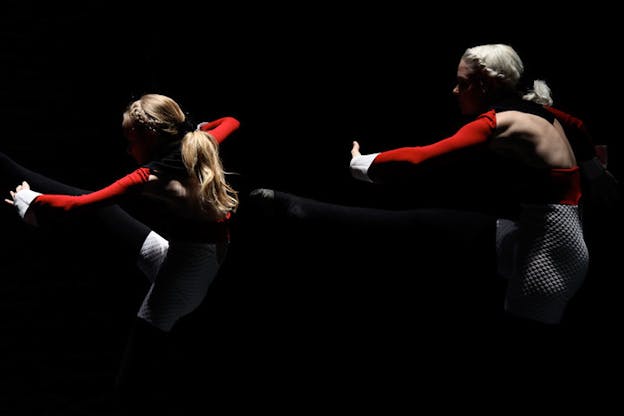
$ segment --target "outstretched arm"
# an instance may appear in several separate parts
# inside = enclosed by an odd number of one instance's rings
[[[562,126],[567,136],[581,170],[583,181],[583,192],[586,201],[590,200],[596,206],[607,207],[613,209],[621,209],[623,198],[620,182],[607,168],[605,161],[600,159],[596,151],[596,145],[584,122],[580,119],[553,107],[544,107],[555,116]]]
[[[81,207],[94,206],[99,206],[117,203],[120,197],[136,189],[140,185],[146,183],[149,179],[150,174],[149,169],[145,167],[141,167],[106,187],[97,191],[81,195],[42,194],[30,189],[29,183],[25,182],[17,186],[15,191],[10,191],[11,199],[5,199],[5,202],[15,205],[18,212],[23,219],[29,223],[36,224],[36,211],[43,208],[48,208],[55,211],[68,212]]]
[[[240,123],[235,117],[226,116],[212,121],[200,123],[198,126],[198,129],[205,132],[209,134],[219,143],[223,141],[233,132],[239,128]]]
[[[570,143],[578,163],[581,163],[593,159],[596,155],[594,142],[585,124],[582,120],[554,107],[545,106],[546,110],[553,114],[562,126]]]
[[[352,175],[357,179],[375,182],[380,170],[389,168],[392,164],[403,163],[418,165],[429,160],[464,149],[484,143],[491,137],[496,125],[496,118],[493,110],[482,115],[475,120],[465,125],[453,135],[430,145],[400,148],[383,152],[361,155],[358,142],[353,142],[352,155],[350,166]]]

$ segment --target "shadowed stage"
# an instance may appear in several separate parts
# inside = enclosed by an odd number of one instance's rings
[[[0,150],[25,166],[78,187],[97,189],[133,168],[121,131],[121,115],[128,100],[148,91],[174,96],[197,122],[229,114],[241,120],[241,128],[221,146],[223,163],[241,197],[228,257],[204,304],[176,328],[157,368],[146,368],[167,380],[167,396],[154,398],[153,408],[173,408],[180,414],[192,404],[212,411],[225,402],[236,408],[251,402],[265,409],[287,408],[283,396],[321,407],[335,399],[365,405],[365,398],[393,387],[399,401],[408,399],[396,374],[440,374],[440,370],[478,363],[496,365],[531,342],[509,330],[513,325],[503,315],[504,282],[496,276],[487,222],[469,224],[482,232],[472,241],[461,233],[438,233],[434,230],[373,231],[322,224],[294,224],[267,215],[248,198],[254,188],[271,188],[329,202],[394,209],[443,207],[481,209],[500,196],[495,190],[481,191],[471,185],[489,171],[470,165],[438,177],[425,176],[415,187],[373,187],[354,180],[347,171],[352,140],[357,139],[365,152],[429,142],[453,131],[460,121],[452,94],[457,59],[466,47],[488,40],[515,44],[534,77],[544,77],[552,87],[556,103],[585,119],[598,141],[609,146],[609,169],[621,180],[621,143],[612,128],[618,110],[599,105],[607,93],[595,88],[592,62],[579,62],[577,48],[586,40],[570,32],[571,41],[557,47],[510,30],[493,37],[488,30],[462,31],[461,39],[431,40],[431,33],[400,10],[378,12],[361,7],[355,20],[347,13],[326,13],[322,6],[308,11],[315,19],[279,19],[265,9],[266,19],[250,28],[226,9],[165,11],[138,3],[131,6],[36,7],[30,3],[12,4],[2,18],[0,60],[9,74],[2,83]],[[0,206],[2,241],[0,256],[0,334],[0,414],[83,415],[117,414],[112,389],[132,321],[148,284],[128,260],[111,256],[112,240],[86,239],[71,230],[35,230],[20,221],[11,206]],[[589,360],[607,361],[617,345],[611,333],[620,326],[621,217],[598,207],[586,227],[593,258],[585,285],[571,304],[563,324],[545,341],[568,347],[557,360],[580,356],[579,369]],[[189,17],[211,12],[213,27],[183,24]],[[580,354],[579,340],[590,338],[594,346]],[[391,25],[387,31],[370,30],[382,20]],[[361,394],[340,393],[345,385],[355,386]]]

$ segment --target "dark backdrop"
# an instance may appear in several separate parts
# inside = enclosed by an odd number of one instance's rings
[[[258,371],[300,382],[312,373],[325,379],[366,377],[367,371],[392,374],[391,368],[425,364],[429,355],[441,360],[467,350],[484,334],[470,331],[483,313],[500,310],[500,283],[490,279],[491,265],[478,248],[431,242],[439,251],[419,256],[426,243],[413,249],[395,241],[382,241],[376,248],[324,230],[308,230],[313,237],[272,224],[246,227],[245,204],[249,190],[266,186],[332,202],[388,207],[430,204],[427,195],[399,194],[354,181],[347,170],[351,141],[357,137],[366,153],[399,146],[428,143],[454,131],[460,121],[452,94],[458,58],[467,46],[498,41],[513,45],[524,60],[528,77],[545,79],[552,88],[555,105],[584,119],[598,142],[609,145],[609,169],[621,179],[621,142],[619,136],[618,66],[613,63],[617,24],[609,21],[609,10],[568,9],[565,14],[547,15],[537,9],[507,10],[436,5],[426,11],[386,2],[369,6],[311,2],[294,5],[203,4],[134,2],[71,5],[10,2],[0,18],[0,95],[1,151],[28,167],[77,186],[94,189],[108,183],[132,168],[119,127],[125,104],[144,93],[155,92],[173,96],[198,122],[230,114],[241,120],[241,129],[222,145],[223,161],[244,201],[230,257],[207,302],[181,339],[193,344],[201,337],[219,340],[221,359],[241,369],[253,368],[260,384]],[[146,287],[141,277],[105,255],[109,242],[79,242],[40,234],[9,220],[2,232],[2,356],[3,406],[20,406],[38,414],[83,414],[95,408],[111,384],[132,317]],[[564,326],[592,336],[600,346],[620,319],[615,317],[618,246],[606,242],[605,235],[620,240],[606,221],[596,224],[596,259],[588,293],[580,296]],[[454,186],[442,189],[434,177],[422,185],[447,204],[471,205],[476,199],[468,176],[459,175]],[[501,346],[489,343],[485,350],[500,359]],[[483,278],[474,286],[465,280]],[[443,332],[444,348],[436,341]]]

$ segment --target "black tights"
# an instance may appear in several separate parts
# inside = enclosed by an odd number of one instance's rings
[[[113,205],[99,208],[73,218],[69,218],[61,224],[53,224],[62,227],[57,231],[62,232],[63,237],[71,239],[79,244],[95,234],[106,240],[114,241],[110,248],[119,249],[119,253],[136,258],[145,239],[151,230],[147,226],[130,215],[118,205]],[[28,169],[20,165],[3,153],[0,153],[0,190],[3,194],[3,199],[9,196],[9,192],[24,181],[28,182],[32,190],[43,193],[77,195],[90,192],[89,191],[65,184]],[[16,213],[14,218],[19,218]]]
[[[435,208],[424,208],[397,210],[342,205],[319,201],[284,192],[275,191],[273,204],[276,216],[283,218],[290,223],[309,227],[323,233],[331,232],[327,236],[335,237],[345,233],[350,233],[357,237],[368,236],[387,238],[408,245],[413,244],[437,247],[441,250],[448,250],[447,255],[470,248],[461,245],[472,246],[475,241],[481,241],[491,245],[490,249],[494,250],[494,243],[496,220],[492,216],[472,211]]]
[[[344,319],[357,318],[365,327],[377,322],[384,331],[391,327],[397,329],[405,325],[436,325],[441,321],[463,323],[483,318],[492,321],[494,315],[503,313],[503,281],[496,276],[496,221],[494,217],[476,212],[449,209],[425,208],[395,210],[350,206],[323,202],[276,190],[272,198],[251,194],[250,203],[256,213],[263,213],[254,225],[269,231],[256,233],[261,240],[251,245],[260,265],[274,273],[277,293],[290,293],[284,300],[288,306],[310,314],[310,322],[323,321],[326,329],[331,327]],[[285,319],[281,306],[274,311],[275,319]]]
[[[134,266],[142,245],[151,229],[130,215],[118,205],[112,205],[95,209],[57,221],[46,222],[37,229],[37,237],[43,239],[44,243],[40,248],[49,256],[49,251],[64,254],[59,266],[64,268],[65,262],[81,261],[86,264],[82,267],[98,270],[97,264],[102,265],[101,269],[114,270],[117,275],[124,278],[134,273],[112,268],[111,263],[123,268]],[[122,395],[141,387],[150,379],[150,373],[144,374],[148,367],[162,358],[155,351],[161,351],[165,344],[166,338],[164,333],[139,318],[135,318],[136,322],[131,331],[118,377],[117,391]],[[43,193],[79,195],[89,191],[67,185],[25,168],[0,152],[0,192],[4,192],[3,198],[9,196],[9,192],[24,181],[28,182],[32,190]],[[4,203],[6,213],[0,220],[0,224],[15,227],[22,227],[19,216],[10,205]],[[31,252],[34,245],[31,240],[23,245],[28,251],[29,261],[38,257]],[[8,246],[1,254],[9,262],[14,259]],[[20,238],[20,233],[9,233],[12,241]],[[114,293],[115,298],[114,302],[120,302],[124,297]],[[93,302],[98,302],[100,298],[94,298]],[[63,270],[54,272],[62,274]],[[128,282],[123,283],[127,288]],[[143,357],[139,361],[136,357]]]

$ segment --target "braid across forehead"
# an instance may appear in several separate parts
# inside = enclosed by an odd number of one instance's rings
[[[151,131],[157,134],[172,135],[177,135],[180,133],[179,128],[185,121],[186,117],[179,105],[172,99],[166,96],[158,94],[146,94],[139,99],[131,103],[124,114],[124,128],[137,128],[146,131]]]
[[[500,83],[509,87],[515,88],[524,72],[524,66],[522,61],[517,53],[511,46],[504,44],[486,44],[472,47],[467,49],[462,57],[463,60],[472,65],[473,69],[482,73],[491,79],[495,79]]]
[[[152,130],[157,130],[156,127],[158,125],[158,121],[154,117],[150,117],[144,110],[139,99],[131,104],[128,110],[129,116],[134,123],[136,127],[141,127]]]

